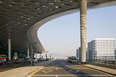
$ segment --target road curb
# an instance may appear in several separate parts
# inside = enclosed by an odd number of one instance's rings
[[[32,77],[30,75],[34,72],[42,68],[42,67],[43,66],[39,67],[36,69],[27,74],[25,77]]]
[[[85,67],[93,69],[99,71],[112,75],[116,77],[116,74],[110,73],[109,72],[98,69],[87,66],[85,66]]]

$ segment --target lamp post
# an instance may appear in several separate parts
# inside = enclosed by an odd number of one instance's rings
[[[50,61],[51,59],[51,55],[53,54],[50,54]]]

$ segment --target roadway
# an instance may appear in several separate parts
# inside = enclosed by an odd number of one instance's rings
[[[30,73],[30,77],[114,77],[114,76],[104,72],[89,68],[85,66],[77,64],[78,63],[70,63],[65,60],[55,60],[45,66],[42,67],[36,71],[31,74]]]

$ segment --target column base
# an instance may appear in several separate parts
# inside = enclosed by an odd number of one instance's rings
[[[81,64],[86,64],[86,62],[81,62]]]

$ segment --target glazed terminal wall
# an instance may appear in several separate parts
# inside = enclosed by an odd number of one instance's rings
[[[19,58],[26,58],[27,57],[27,53],[25,51],[17,49],[12,47],[11,52],[11,58],[13,61],[14,53],[17,52],[18,59]],[[8,58],[8,46],[6,44],[0,43],[0,55],[7,55]]]

